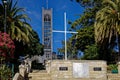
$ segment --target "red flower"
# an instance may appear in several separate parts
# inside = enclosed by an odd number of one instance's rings
[[[15,47],[14,43],[10,37],[7,33],[4,33],[0,32],[0,52],[1,54],[0,55],[4,57],[13,57],[13,52],[14,54]]]

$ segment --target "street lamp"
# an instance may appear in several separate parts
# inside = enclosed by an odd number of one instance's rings
[[[7,13],[6,14],[7,6],[7,0],[3,0],[4,8],[4,32],[6,32],[7,23],[6,19]]]

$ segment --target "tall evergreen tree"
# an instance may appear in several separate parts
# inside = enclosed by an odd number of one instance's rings
[[[77,47],[77,50],[80,50],[83,51],[85,55],[87,54],[87,56],[89,55],[89,56],[92,55],[92,53],[91,54],[88,54],[88,51],[87,50],[90,50],[89,48],[94,47],[94,48],[97,47],[98,48],[98,46],[94,46],[94,45],[97,45],[95,44],[95,39],[94,39],[94,22],[95,22],[95,16],[97,11],[99,10],[103,7],[101,6],[102,4],[101,3],[103,0],[74,0],[80,4],[80,6],[84,7],[84,9],[85,10],[84,13],[80,15],[80,18],[71,23],[71,28],[72,30],[77,30],[78,31],[78,34],[76,35],[77,36],[76,44],[75,45]],[[94,57],[96,59],[97,58],[97,59],[100,59],[98,58],[98,55],[96,56],[96,58]],[[92,51],[92,52],[95,52],[95,53],[93,53],[93,54],[96,54],[96,51]],[[84,57],[84,59],[88,59],[88,58]],[[91,59],[93,59],[93,57]],[[90,46],[88,47],[88,46]],[[72,0],[73,1],[73,0]],[[98,51],[98,50],[97,50]],[[90,59],[90,58],[89,59]]]
[[[88,27],[92,27],[94,27],[93,30],[94,29],[95,29],[95,33],[94,37],[95,37],[94,41],[98,42],[97,43],[97,46],[89,46],[92,45],[89,42],[84,42],[87,41],[89,38],[86,38],[87,40],[83,40],[83,42],[87,43],[89,44],[85,45],[90,47],[85,48],[87,47],[82,48],[86,51],[85,52],[85,53],[87,52],[86,56],[87,54],[87,57],[89,53],[86,50],[91,50],[88,48],[96,47],[100,48],[98,49],[99,55],[99,59],[103,59],[108,61],[108,62],[114,59],[114,58],[111,57],[113,56],[112,52],[114,52],[113,49],[116,44],[116,39],[118,35],[118,42],[119,40],[119,28],[115,29],[115,27],[109,27],[113,24],[117,22],[117,25],[119,25],[119,0],[76,0],[79,4],[83,6],[85,9],[84,13],[81,15],[79,19],[72,23],[72,28],[74,29],[78,29],[80,30],[77,30],[81,32],[82,28],[83,30],[88,28],[89,29]],[[94,30],[91,34],[85,33],[85,35],[87,34],[89,35],[94,34]],[[79,37],[78,41],[78,44],[80,40],[81,41]],[[80,43],[79,45],[81,45],[84,43]],[[83,49],[79,47],[78,49]],[[93,26],[97,26],[99,27],[95,27]],[[80,36],[79,33],[78,36]],[[96,45],[96,43],[94,43],[95,45]],[[106,11],[105,9],[106,7]],[[97,13],[97,17],[96,15]],[[91,28],[91,30],[93,29]],[[113,18],[115,19],[112,19]],[[95,22],[95,25],[94,24]],[[107,27],[104,27],[105,26]]]
[[[101,4],[102,6],[101,2],[102,3],[103,0],[74,0],[77,1],[80,5],[80,6],[84,7],[84,13],[80,15],[80,18],[76,20],[72,23],[71,28],[75,29],[79,29],[83,27],[91,27],[92,26],[93,27],[95,20],[96,12],[102,8]]]

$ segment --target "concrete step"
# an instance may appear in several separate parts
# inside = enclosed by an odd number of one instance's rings
[[[30,72],[28,78],[29,76],[29,80],[51,80],[51,78],[50,74],[48,74],[46,70],[34,70],[31,74]]]
[[[45,70],[33,70],[32,73],[34,73],[41,72],[39,73],[43,72],[41,73],[47,73],[47,71]]]
[[[108,80],[120,80],[120,74],[107,74],[108,78]]]
[[[50,75],[48,73],[29,73],[29,75],[39,76]]]
[[[41,78],[35,77],[37,78],[29,78],[29,80],[53,80],[50,78]]]

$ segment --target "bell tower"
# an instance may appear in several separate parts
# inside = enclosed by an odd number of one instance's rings
[[[45,60],[51,60],[52,58],[52,8],[50,9],[48,9],[48,1],[46,1],[47,6],[46,10],[45,8],[42,8],[42,43],[44,46],[44,56]]]

